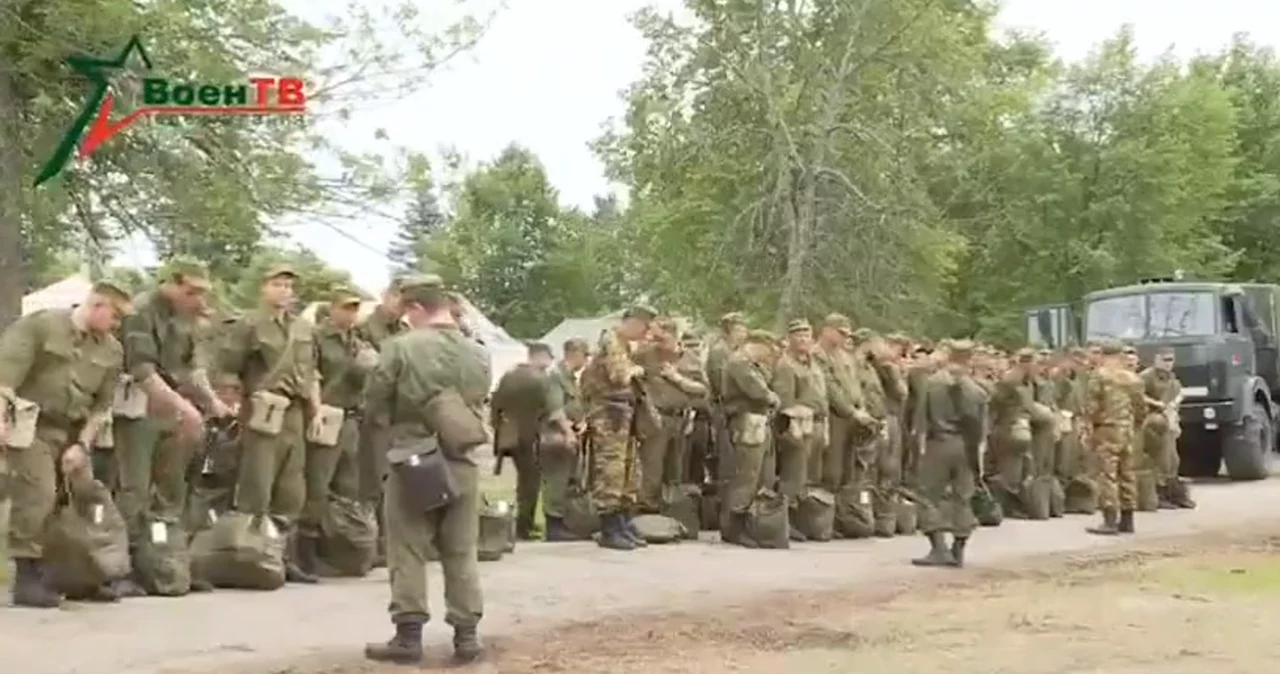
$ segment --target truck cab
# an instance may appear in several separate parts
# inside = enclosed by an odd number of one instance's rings
[[[1142,363],[1149,366],[1157,349],[1172,346],[1176,357],[1175,372],[1183,387],[1184,397],[1180,410],[1182,434],[1178,444],[1185,476],[1216,476],[1225,461],[1228,477],[1239,480],[1265,479],[1276,446],[1277,396],[1280,391],[1280,362],[1277,358],[1277,297],[1280,285],[1172,281],[1164,279],[1091,293],[1083,299],[1083,339],[1087,342],[1118,340],[1136,346]]]

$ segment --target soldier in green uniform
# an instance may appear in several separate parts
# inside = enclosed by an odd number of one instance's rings
[[[1066,418],[1071,428],[1058,439],[1054,471],[1060,482],[1065,486],[1083,476],[1092,477],[1092,471],[1085,451],[1081,432],[1084,410],[1085,382],[1088,372],[1087,353],[1082,349],[1074,348],[1067,351],[1061,360],[1054,378],[1057,408]]]
[[[780,402],[778,395],[769,388],[769,364],[776,338],[766,331],[754,330],[749,333],[745,343],[726,363],[721,389],[721,399],[731,437],[733,450],[729,468],[723,505],[726,515],[721,525],[721,536],[725,542],[750,546],[753,542],[743,536],[749,507],[759,489],[770,482],[772,476],[765,474],[771,444],[770,421]]]
[[[572,433],[562,409],[553,407],[548,370],[553,363],[553,354],[548,346],[532,342],[528,347],[528,362],[520,364],[502,376],[492,396],[490,405],[491,423],[495,436],[495,447],[500,454],[513,459],[516,471],[516,535],[523,540],[530,540],[537,537],[534,521],[542,482],[539,459],[539,434],[545,424],[554,423],[565,437]]]
[[[744,314],[738,312],[730,312],[720,318],[720,333],[709,346],[705,366],[706,375],[710,389],[713,438],[714,465],[716,469],[726,464],[728,455],[732,450],[724,413],[720,406],[720,390],[725,366],[730,358],[744,342],[748,331]],[[723,482],[724,476],[717,473],[711,476],[711,480],[718,485]]]
[[[391,599],[389,609],[396,633],[388,642],[366,645],[365,654],[370,660],[411,664],[423,659],[422,630],[430,615],[427,592],[426,557],[431,547],[439,552],[445,599],[445,622],[453,627],[454,658],[462,663],[477,660],[483,652],[476,628],[484,612],[477,560],[480,498],[479,472],[469,447],[445,452],[458,497],[447,505],[425,512],[412,508],[401,473],[393,469],[386,478],[384,504]],[[449,310],[448,300],[437,279],[405,282],[403,296],[411,331],[384,343],[380,361],[366,387],[366,413],[373,424],[390,430],[393,440],[388,457],[390,464],[412,463],[412,456],[399,456],[398,446],[415,447],[423,442],[439,444],[440,430],[426,412],[428,403],[445,392],[458,398],[466,408],[455,412],[481,425],[481,410],[490,388],[488,357],[480,346],[461,333]]]
[[[810,481],[820,478],[822,487],[833,493],[839,492],[840,488],[853,483],[856,447],[879,431],[874,420],[864,409],[863,393],[857,366],[846,346],[852,334],[851,321],[843,315],[831,314],[824,319],[818,338],[818,348],[814,353],[823,370],[830,410],[828,444],[825,452],[819,453],[816,461],[811,458],[809,467]]]
[[[661,508],[663,485],[680,484],[684,478],[687,452],[686,432],[692,421],[693,404],[696,399],[707,394],[708,390],[705,384],[685,375],[678,367],[682,357],[675,321],[663,316],[656,320],[651,327],[649,342],[639,350],[637,360],[645,370],[644,385],[648,399],[658,414],[659,428],[651,435],[643,439],[640,449],[640,510],[656,514]]]
[[[826,382],[821,368],[813,356],[813,332],[809,322],[799,318],[788,323],[787,348],[779,358],[773,372],[771,387],[779,399],[779,408],[782,418],[778,426],[777,457],[780,491],[787,499],[793,520],[797,517],[795,511],[808,486],[807,468],[810,456],[820,439],[817,429],[826,427],[828,408]],[[792,540],[799,542],[806,540],[801,532],[792,526],[790,533]]]
[[[263,276],[260,306],[233,320],[226,328],[218,352],[219,371],[244,392],[239,411],[242,422],[241,453],[235,496],[235,510],[252,515],[271,515],[280,531],[289,537],[290,551],[285,567],[289,582],[316,583],[316,577],[298,568],[296,527],[305,503],[306,436],[310,427],[319,423],[320,389],[317,373],[313,325],[291,313],[296,273],[289,265],[274,265]]]
[[[712,440],[712,399],[711,386],[703,360],[703,345],[701,339],[691,331],[681,335],[681,356],[676,369],[687,378],[700,383],[706,387],[706,394],[692,397],[692,422],[686,432],[686,465],[683,482],[700,486],[704,484],[710,475],[714,475],[717,463]]]
[[[855,453],[855,482],[860,488],[871,492],[876,534],[882,537],[891,537],[896,533],[897,513],[896,503],[900,474],[891,464],[901,462],[900,439],[897,433],[898,419],[889,416],[890,395],[897,397],[898,391],[896,379],[890,381],[891,388],[887,390],[882,370],[888,369],[882,361],[887,358],[883,343],[875,333],[863,327],[853,334],[854,349],[853,356],[863,394],[864,405],[868,414],[875,420],[879,433],[859,446]]]
[[[980,458],[971,455],[970,447],[977,447],[980,454],[985,431],[985,394],[968,374],[974,347],[969,341],[956,341],[949,346],[947,366],[929,376],[916,402],[912,427],[917,432],[916,445],[923,448],[919,463],[920,528],[929,540],[930,550],[924,557],[911,560],[917,566],[963,566],[967,541],[976,524],[970,501],[975,491],[975,474]],[[945,538],[949,534],[953,537],[949,547]]]
[[[635,427],[637,406],[644,404],[639,380],[645,372],[633,358],[636,343],[645,338],[656,312],[645,306],[635,306],[626,311],[620,324],[605,331],[594,355],[582,373],[580,386],[586,411],[591,454],[593,499],[601,520],[601,531],[596,543],[605,548],[626,551],[633,550],[642,543],[629,521],[630,509],[635,506],[637,489],[634,444],[638,439]]]
[[[1038,430],[1033,422],[1033,410],[1036,403],[1034,352],[1026,348],[1016,354],[1016,363],[996,381],[991,403],[991,413],[993,417],[992,449],[988,468],[995,476],[1003,492],[1003,501],[1007,511],[1023,513],[1023,504],[1029,495],[1024,488],[1035,474],[1033,448],[1036,444]]]
[[[1146,451],[1156,465],[1158,489],[1162,508],[1194,508],[1196,504],[1190,497],[1188,486],[1178,475],[1180,458],[1177,447],[1177,440],[1181,431],[1178,413],[1183,397],[1182,385],[1173,371],[1176,357],[1173,347],[1163,347],[1158,352],[1152,366],[1140,373],[1151,413],[1147,416],[1148,440],[1153,446]]]
[[[563,344],[563,358],[550,372],[550,408],[563,410],[564,419],[570,424],[570,432],[563,443],[553,443],[540,447],[543,509],[546,526],[545,539],[551,542],[571,541],[578,538],[565,526],[564,517],[571,483],[584,477],[580,474],[578,454],[582,434],[585,429],[585,415],[577,378],[586,363],[589,347],[584,340],[573,338]]]
[[[907,387],[907,397],[904,407],[904,444],[903,483],[910,490],[914,491],[918,487],[917,472],[919,456],[923,448],[916,445],[916,439],[919,435],[919,430],[914,427],[914,412],[917,402],[923,394],[926,381],[937,370],[937,363],[928,347],[924,345],[917,345],[913,349],[906,373]]]
[[[187,503],[189,468],[199,450],[199,438],[202,428],[201,408],[214,418],[226,418],[231,412],[214,393],[208,375],[207,351],[197,348],[197,321],[203,312],[210,284],[207,266],[194,259],[174,258],[164,264],[158,274],[158,288],[140,295],[134,302],[135,313],[123,320],[121,330],[126,376],[123,386],[137,386],[147,398],[149,411],[163,411],[169,414],[159,415],[138,410],[117,409],[114,425],[116,462],[118,469],[118,506],[129,530],[131,550],[135,551],[151,522],[180,523]],[[120,581],[117,590],[124,596],[140,596],[146,593],[135,579]],[[208,590],[207,584],[197,582],[193,589]]]
[[[8,551],[16,565],[11,597],[14,605],[37,608],[56,608],[61,599],[51,584],[43,564],[43,536],[48,519],[54,512],[61,476],[69,469],[87,470],[89,449],[105,423],[109,422],[116,383],[123,366],[123,349],[113,334],[122,318],[131,311],[128,295],[116,285],[99,282],[84,302],[71,310],[43,310],[24,316],[0,333],[0,403],[6,407],[0,415],[0,441],[7,453],[12,481],[10,487],[11,505]],[[34,436],[23,437],[28,428],[34,422]]]
[[[321,403],[344,411],[336,444],[328,446],[313,442],[308,443],[305,461],[306,502],[299,524],[298,565],[306,574],[317,574],[318,548],[322,523],[331,495],[356,500],[359,496],[357,453],[360,420],[363,415],[362,399],[366,376],[377,363],[378,357],[372,346],[357,337],[355,328],[362,299],[358,293],[346,288],[334,290],[330,301],[328,314],[314,329],[316,369],[321,385]]]
[[[1137,489],[1133,463],[1133,440],[1135,421],[1147,406],[1142,391],[1142,382],[1132,371],[1121,344],[1104,344],[1100,350],[1101,362],[1097,370],[1088,378],[1085,405],[1091,450],[1097,462],[1098,500],[1102,513],[1102,524],[1086,529],[1090,533],[1104,535],[1134,532],[1134,513],[1137,503]]]

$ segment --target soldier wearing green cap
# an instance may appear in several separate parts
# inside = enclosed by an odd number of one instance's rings
[[[828,447],[817,462],[810,460],[810,470],[816,476],[820,476],[822,486],[833,493],[844,492],[856,495],[859,507],[869,511],[871,495],[869,489],[858,489],[856,479],[857,451],[867,440],[876,436],[880,430],[875,420],[867,411],[858,364],[846,347],[852,332],[852,324],[849,318],[841,314],[830,314],[823,320],[818,339],[819,349],[815,352],[824,372],[828,396],[830,428]],[[845,533],[850,536],[867,534],[860,531]],[[871,522],[866,523],[869,534]]]
[[[751,547],[757,545],[746,533],[748,510],[758,490],[772,481],[767,469],[771,436],[771,419],[778,409],[779,397],[769,386],[771,363],[776,337],[767,331],[753,330],[747,334],[745,342],[726,364],[721,392],[721,401],[730,435],[732,450],[721,465],[724,515],[720,525],[721,537],[725,542]]]
[[[645,370],[644,385],[646,397],[658,414],[655,430],[642,440],[640,447],[640,508],[655,514],[661,509],[663,488],[681,484],[685,478],[687,443],[686,433],[695,400],[709,392],[705,383],[679,369],[682,356],[675,320],[662,316],[652,323],[648,342],[639,349],[637,360]]]
[[[1176,357],[1174,347],[1162,347],[1156,353],[1152,365],[1140,373],[1148,403],[1148,414],[1144,424],[1144,447],[1152,469],[1155,473],[1161,508],[1194,508],[1196,504],[1190,497],[1188,484],[1178,477],[1179,458],[1176,441],[1181,434],[1179,409],[1184,396],[1182,386],[1174,371]]]
[[[13,579],[12,598],[14,605],[49,609],[61,604],[45,555],[45,528],[54,512],[60,490],[59,475],[74,489],[82,482],[93,482],[88,453],[102,428],[109,423],[116,382],[123,365],[123,349],[113,333],[132,308],[127,294],[115,284],[96,282],[85,301],[71,309],[45,309],[23,316],[0,333],[0,439],[8,456],[11,508],[7,547],[18,571]],[[111,588],[100,588],[101,598],[114,598]]]
[[[821,450],[821,442],[825,441],[828,407],[826,384],[822,369],[814,356],[813,330],[808,321],[799,319],[789,322],[786,338],[786,347],[774,367],[771,386],[779,399],[779,408],[782,420],[777,426],[777,468],[781,493],[787,498],[793,521],[798,521],[796,510],[808,487],[807,471],[810,453]],[[800,542],[806,540],[802,532],[794,527],[790,530],[792,540]]]
[[[719,322],[719,334],[709,342],[705,367],[706,375],[710,386],[711,420],[714,447],[713,451],[714,459],[710,468],[717,469],[726,459],[726,454],[731,451],[728,431],[720,404],[720,389],[724,376],[724,369],[729,359],[745,341],[748,331],[744,314],[735,311],[723,315]],[[719,480],[719,475],[712,475],[712,480]]]
[[[210,282],[207,268],[201,261],[177,256],[166,261],[157,272],[158,287],[137,297],[134,313],[123,320],[120,331],[126,368],[118,386],[113,426],[118,506],[129,531],[131,552],[135,559],[153,523],[177,524],[183,516],[189,491],[188,472],[201,447],[199,442],[205,417],[226,418],[232,412],[215,394],[208,375],[207,350],[198,343],[198,321],[207,305]],[[135,577],[118,582],[116,591],[123,596],[144,595],[143,566],[134,562]],[[193,589],[208,590],[209,586],[198,581]]]
[[[320,384],[316,370],[316,347],[312,324],[291,312],[296,274],[291,266],[274,264],[263,276],[259,306],[237,318],[226,328],[217,353],[220,373],[241,391],[242,449],[235,493],[234,510],[253,516],[270,516],[289,541],[285,575],[290,582],[315,583],[316,578],[297,567],[297,524],[305,504],[305,480],[306,435],[319,435],[322,426]]]
[[[890,417],[890,396],[898,394],[896,381],[890,381],[890,388],[886,388],[881,372],[885,367],[880,361],[884,354],[875,349],[883,344],[871,329],[860,328],[851,334],[853,361],[863,396],[863,409],[873,421],[876,433],[861,435],[856,442],[853,454],[852,481],[859,491],[870,495],[874,534],[883,537],[893,537],[897,528],[897,490],[900,471],[893,468],[892,461],[900,460],[898,420]]]

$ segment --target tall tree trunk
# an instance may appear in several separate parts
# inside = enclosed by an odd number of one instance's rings
[[[21,136],[21,108],[17,89],[16,74],[5,65],[0,63],[0,287],[6,290],[0,293],[0,327],[7,326],[21,315],[21,302],[25,286],[21,234],[21,208],[23,184],[22,170],[23,162],[22,144],[17,141]]]

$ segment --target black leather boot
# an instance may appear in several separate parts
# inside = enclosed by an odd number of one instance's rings
[[[789,513],[789,528],[788,535],[791,542],[803,543],[808,541],[808,538],[792,524],[798,519],[798,509],[793,508]]]
[[[112,589],[119,598],[134,598],[147,596],[147,593],[142,583],[137,570],[138,566],[136,560],[138,559],[133,549],[130,549],[130,556],[131,560],[135,560],[133,566],[133,571],[127,576],[112,583]]]
[[[963,568],[965,561],[965,550],[967,545],[968,537],[961,537],[957,536],[953,540],[950,550],[954,563],[957,568]]]
[[[454,626],[453,645],[454,649],[453,660],[460,664],[468,664],[480,660],[483,654],[483,646],[479,639],[476,625]]]
[[[757,542],[748,535],[748,527],[747,525],[749,514],[745,513],[734,513],[732,516],[735,520],[734,528],[739,532],[737,544],[745,548],[751,549],[755,549],[759,547]]]
[[[14,606],[33,608],[57,608],[61,602],[60,595],[52,587],[48,581],[40,559],[19,558],[15,560],[16,572],[12,587],[12,602]]]
[[[1188,483],[1180,478],[1176,478],[1169,484],[1170,492],[1170,497],[1175,506],[1182,509],[1192,509],[1196,508],[1196,503],[1190,496]]]
[[[298,535],[296,545],[296,561],[298,569],[304,573],[314,577],[319,573],[319,541],[318,537]]]
[[[923,557],[912,559],[911,563],[916,566],[933,567],[956,566],[956,561],[952,555],[951,551],[946,544],[945,533],[941,532],[926,533],[930,546],[930,551]]]
[[[1132,534],[1135,532],[1134,519],[1134,510],[1122,510],[1119,519],[1117,526],[1117,531],[1122,534]]]
[[[299,566],[299,562],[308,558],[313,562],[315,558],[315,547],[316,539],[309,537],[294,536],[286,554],[285,567],[286,581],[290,583],[305,584],[315,584],[319,582],[318,578],[310,572]]]
[[[637,547],[625,533],[625,523],[621,515],[601,515],[601,529],[597,539],[597,544],[603,548],[622,551],[632,551]]]
[[[1115,509],[1104,509],[1102,513],[1103,520],[1101,524],[1097,526],[1087,528],[1086,532],[1097,535],[1116,535],[1120,532],[1117,527],[1118,514]]]
[[[549,542],[566,542],[580,540],[565,524],[562,518],[554,517],[546,517],[546,525],[545,540]]]
[[[624,535],[628,537],[636,548],[643,548],[648,546],[648,542],[641,537],[638,530],[635,526],[631,517],[627,516],[620,516],[623,520],[623,526],[622,528]]]
[[[422,641],[423,622],[402,622],[396,624],[396,630],[394,636],[385,643],[375,643],[367,644],[365,648],[365,657],[373,661],[407,665],[420,663],[424,655]]]

